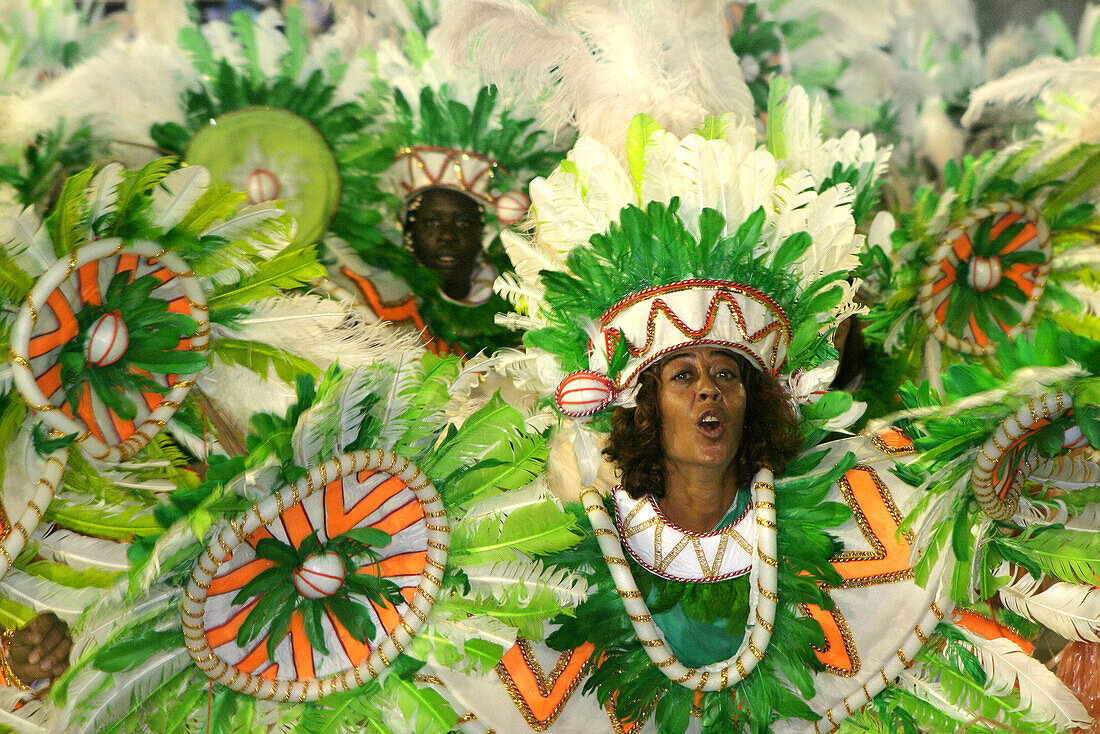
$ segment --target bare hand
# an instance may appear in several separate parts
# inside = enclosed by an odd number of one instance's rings
[[[13,672],[25,683],[40,679],[57,677],[68,668],[72,641],[66,624],[50,611],[36,616],[25,626],[14,633],[8,651],[8,662]]]

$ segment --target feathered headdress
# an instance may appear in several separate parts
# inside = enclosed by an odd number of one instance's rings
[[[852,188],[843,183],[818,192],[811,174],[781,166],[773,155],[755,144],[755,131],[726,119],[710,119],[700,130],[681,139],[661,129],[651,118],[638,116],[628,132],[625,160],[595,141],[582,138],[553,174],[532,184],[534,230],[529,238],[508,231],[502,239],[516,267],[516,276],[498,279],[497,290],[510,299],[523,316],[512,321],[527,329],[526,346],[554,353],[563,371],[555,391],[557,408],[568,417],[586,418],[612,405],[632,406],[639,373],[666,353],[693,344],[716,344],[746,356],[753,365],[780,378],[796,402],[807,403],[819,396],[832,378],[836,354],[830,339],[837,322],[852,311],[853,288],[845,282],[863,240],[851,218]]]

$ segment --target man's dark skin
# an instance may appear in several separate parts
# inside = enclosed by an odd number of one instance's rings
[[[71,650],[71,639],[68,633],[67,625],[52,613],[48,612],[36,616],[26,625],[14,633],[8,649],[8,662],[13,672],[25,683],[41,679],[55,678],[64,672],[69,666],[69,654]]]
[[[440,274],[443,280],[442,290],[449,298],[460,301],[466,298],[471,288],[471,279],[476,269],[483,234],[484,218],[481,208],[473,198],[453,189],[439,187],[426,190],[410,203],[405,223],[405,234],[416,258],[424,266]]]

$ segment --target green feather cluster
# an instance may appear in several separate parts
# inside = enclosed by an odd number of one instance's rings
[[[829,610],[833,605],[824,588],[842,581],[828,560],[841,550],[838,541],[827,531],[852,517],[847,506],[825,500],[832,483],[855,464],[855,457],[849,452],[836,465],[821,467],[826,451],[801,456],[789,468],[786,477],[776,480],[780,603],[776,614],[774,634],[762,660],[750,674],[730,692],[705,692],[701,699],[703,731],[712,734],[737,734],[746,730],[761,734],[776,720],[795,718],[811,721],[819,718],[805,702],[814,696],[813,671],[823,669],[813,649],[825,643],[818,622],[799,613],[798,604],[813,604]],[[635,636],[595,538],[589,534],[579,545],[546,560],[566,568],[584,567],[588,572],[591,588],[588,600],[576,608],[574,617],[558,616],[556,629],[546,641],[557,650],[568,650],[590,641],[595,647],[591,674],[584,686],[585,694],[594,692],[602,706],[613,700],[616,716],[624,722],[641,721],[654,714],[659,731],[671,734],[685,732],[696,693],[673,683],[654,665]],[[684,614],[701,622],[725,621],[730,627],[743,626],[746,612],[737,601],[737,585],[728,581],[711,584],[684,583],[655,578],[633,562],[630,567],[644,597],[651,587],[665,600],[678,596]]]
[[[335,64],[313,71],[305,80],[299,79],[306,60],[309,41],[308,24],[300,7],[286,9],[283,33],[288,47],[274,70],[260,65],[253,16],[243,11],[235,12],[231,20],[232,35],[242,46],[247,63],[237,69],[228,59],[215,57],[213,48],[197,28],[182,29],[180,43],[189,52],[196,70],[200,73],[201,86],[187,91],[183,101],[186,123],[159,123],[153,125],[149,134],[161,149],[183,156],[195,134],[207,124],[230,112],[252,108],[275,108],[290,112],[308,121],[327,143],[338,163],[341,192],[339,206],[328,228],[348,242],[363,240],[378,242],[383,238],[377,229],[382,217],[371,204],[386,199],[378,184],[378,176],[390,166],[397,148],[394,137],[374,128],[378,102],[367,97],[336,103],[337,88],[344,74],[344,67]]]

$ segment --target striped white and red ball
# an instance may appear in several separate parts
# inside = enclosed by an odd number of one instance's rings
[[[982,292],[993,289],[1000,283],[1002,276],[1002,264],[998,257],[985,258],[980,256],[975,256],[969,263],[968,283],[975,291]]]
[[[574,418],[590,416],[606,407],[614,400],[617,391],[610,378],[605,375],[589,370],[582,370],[570,374],[561,381],[556,392],[556,403],[559,409],[564,415]]]
[[[332,596],[343,586],[347,571],[344,559],[337,553],[330,551],[307,557],[300,567],[294,570],[292,577],[293,582],[298,591],[306,598],[315,599]]]
[[[509,226],[518,222],[525,216],[530,206],[530,200],[524,192],[517,190],[511,190],[498,197],[495,201],[496,218],[502,225]]]
[[[119,311],[116,310],[103,315],[92,324],[88,331],[84,346],[85,356],[88,363],[100,367],[112,364],[120,359],[128,348],[128,330]]]
[[[253,171],[247,176],[245,190],[251,204],[258,204],[270,201],[278,198],[281,192],[281,186],[278,178],[275,173],[267,169],[260,168]]]

